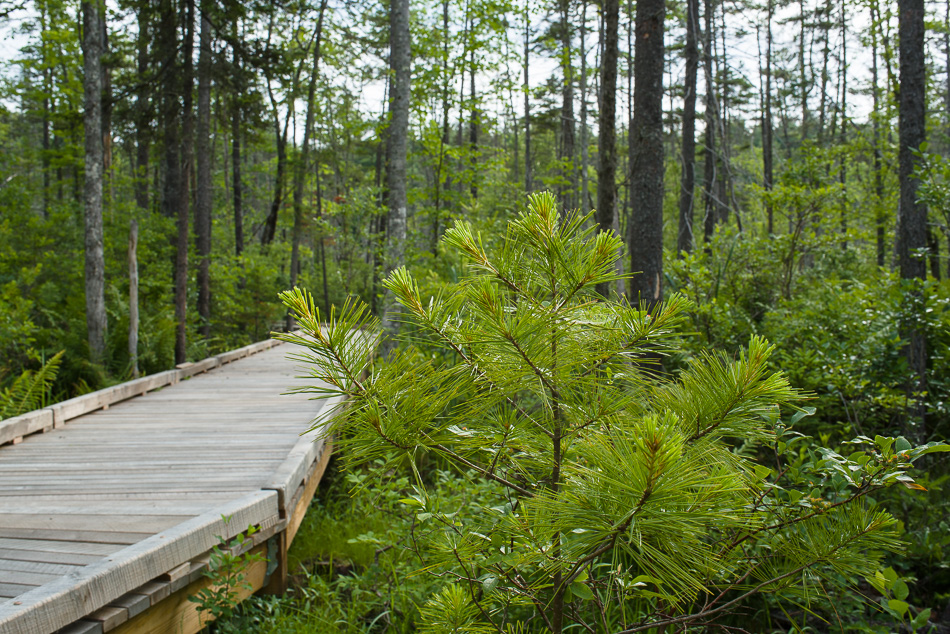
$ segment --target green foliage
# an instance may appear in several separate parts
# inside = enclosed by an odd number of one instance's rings
[[[259,528],[250,525],[246,530],[230,540],[218,536],[219,543],[211,551],[208,569],[202,574],[211,581],[211,585],[200,590],[196,595],[187,597],[189,601],[197,604],[199,612],[205,614],[205,621],[227,619],[233,616],[239,600],[239,591],[249,592],[254,588],[246,577],[246,569],[250,563],[264,559],[263,554],[246,552],[246,542]],[[231,516],[221,516],[226,525],[231,521]]]
[[[899,549],[897,521],[868,500],[869,494],[899,482],[914,488],[911,463],[928,453],[950,449],[937,443],[913,448],[905,440],[857,438],[849,458],[828,449],[792,448],[802,440],[782,422],[781,409],[802,398],[782,374],[769,368],[772,347],[756,336],[734,359],[711,353],[696,356],[676,378],[662,374],[658,359],[677,350],[689,302],[679,294],[650,309],[597,297],[595,284],[613,281],[619,239],[587,228],[587,217],[558,214],[552,195],[541,194],[509,225],[504,241],[490,250],[467,223],[459,222],[445,234],[444,245],[465,255],[471,272],[440,294],[426,299],[407,270],[397,269],[384,283],[403,307],[406,330],[418,343],[372,368],[372,353],[382,335],[366,307],[351,301],[325,322],[309,293],[296,289],[282,295],[304,332],[280,337],[303,348],[298,357],[310,364],[316,398],[346,396],[351,402],[331,423],[350,467],[371,465],[378,478],[407,463],[416,475],[416,491],[404,503],[416,508],[418,525],[432,531],[418,540],[420,564],[444,584],[423,611],[439,631],[532,622],[559,632],[572,623],[633,631],[671,624],[706,623],[766,593],[810,606],[831,587],[847,587],[878,570],[883,552]],[[494,500],[475,509],[447,509],[427,491],[421,469],[431,460],[444,461],[494,487]],[[443,355],[424,354],[428,348],[442,348]],[[755,457],[771,455],[768,466]]]
[[[18,415],[47,406],[51,403],[51,389],[62,360],[63,352],[60,351],[44,363],[38,371],[25,370],[8,386],[0,389],[0,420]]]

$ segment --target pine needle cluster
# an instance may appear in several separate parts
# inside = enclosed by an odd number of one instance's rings
[[[597,295],[596,286],[617,281],[614,264],[622,245],[617,236],[593,230],[589,217],[560,213],[551,194],[537,194],[496,246],[489,248],[469,224],[460,221],[444,235],[443,246],[466,256],[470,274],[435,297],[424,297],[412,275],[402,267],[384,282],[403,309],[403,334],[416,341],[375,365],[372,354],[385,335],[365,305],[352,300],[330,314],[326,324],[309,293],[296,288],[282,295],[302,329],[280,337],[301,347],[297,357],[308,366],[315,398],[337,398],[341,404],[330,424],[349,466],[372,465],[382,473],[408,463],[417,474],[417,491],[403,502],[417,508],[419,527],[412,540],[426,572],[444,578],[445,586],[421,611],[428,631],[467,632],[548,630],[559,633],[573,624],[588,631],[633,632],[669,625],[708,626],[765,593],[810,605],[832,586],[853,584],[877,571],[882,553],[900,549],[896,521],[867,500],[873,490],[900,482],[913,487],[910,464],[925,453],[950,449],[934,444],[913,448],[902,439],[856,439],[851,456],[809,450],[783,422],[783,414],[805,415],[799,392],[768,364],[772,346],[756,337],[736,359],[708,352],[674,377],[662,372],[662,357],[677,348],[690,302],[678,294],[653,307]],[[493,485],[494,501],[471,508],[446,510],[428,495],[418,465],[434,458],[454,465],[461,474]]]

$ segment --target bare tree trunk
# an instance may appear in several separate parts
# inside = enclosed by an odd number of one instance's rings
[[[586,0],[581,0],[582,6],[582,12],[580,28],[580,52],[581,72],[580,81],[581,103],[581,128],[580,133],[581,155],[581,201],[579,206],[581,213],[588,213],[590,209],[589,184],[588,174],[589,164],[588,115],[587,92],[587,70],[586,57],[587,53],[585,37],[586,29],[587,4]],[[614,72],[616,84],[616,68]]]
[[[477,200],[478,196],[478,183],[479,179],[478,166],[478,138],[479,112],[476,89],[476,74],[475,45],[473,41],[470,52],[471,69],[469,74],[471,106],[469,128],[469,158],[472,177],[470,191],[473,200]],[[471,32],[474,33],[474,17]]]
[[[704,202],[704,242],[708,243],[711,239],[720,216],[717,182],[718,162],[716,143],[716,129],[718,125],[718,109],[713,68],[712,43],[714,36],[713,27],[713,0],[704,0],[704,10],[705,32],[703,36],[703,57],[705,90],[704,105],[705,110],[704,119],[704,180],[703,184]]]
[[[922,281],[926,279],[926,259],[918,255],[927,245],[927,207],[918,201],[917,192],[919,181],[913,174],[920,161],[913,153],[926,140],[925,119],[926,85],[925,80],[925,0],[898,0],[899,16],[900,95],[899,108],[899,169],[900,191],[898,254],[901,278],[905,280]],[[915,284],[907,293],[907,319],[901,326],[901,335],[907,342],[904,350],[912,376],[908,386],[909,403],[905,434],[921,442],[927,437],[926,420],[926,401],[923,395],[927,388],[927,344],[924,330],[919,318],[923,300],[920,287]]]
[[[242,191],[241,164],[242,159],[241,146],[241,136],[242,132],[241,119],[241,101],[240,92],[243,86],[238,47],[233,47],[234,93],[231,100],[232,104],[231,125],[232,146],[231,150],[232,156],[233,207],[235,238],[235,253],[238,257],[242,254],[244,245]],[[234,37],[238,34],[235,28]]]
[[[687,23],[685,53],[685,91],[683,113],[682,144],[682,170],[679,203],[679,221],[677,247],[678,255],[691,252],[693,244],[693,218],[695,179],[695,121],[698,61],[697,35],[699,28],[699,0],[687,0]]]
[[[129,318],[128,351],[133,378],[139,378],[138,351],[139,308],[138,301],[138,288],[139,284],[137,256],[138,228],[137,220],[133,219],[130,225],[128,252],[129,280]]]
[[[844,152],[847,141],[848,120],[847,115],[847,94],[848,60],[847,51],[846,2],[842,0],[840,11],[840,23],[842,43],[842,49],[840,63],[841,82],[840,99],[841,123],[839,135],[840,152]],[[847,160],[844,154],[841,154],[839,176],[842,194],[842,205],[840,213],[840,229],[842,236],[841,247],[845,251],[848,247],[847,232],[847,215],[849,207],[846,194],[847,168]]]
[[[562,213],[569,209],[575,207],[576,187],[575,170],[573,166],[575,154],[574,87],[571,42],[571,29],[569,12],[570,6],[569,0],[559,0],[559,8],[561,15],[560,33],[561,39],[561,66],[563,74],[561,115],[560,128],[560,146],[558,155],[563,183],[559,188],[559,201]]]
[[[95,363],[103,363],[105,359],[105,340],[107,325],[104,295],[104,257],[102,217],[103,189],[102,104],[102,77],[101,60],[102,48],[100,20],[104,20],[99,11],[99,3],[87,0],[82,3],[83,29],[85,158],[84,202],[85,228],[85,277],[86,317],[90,358]]]
[[[873,164],[875,188],[875,204],[876,246],[877,264],[880,268],[885,266],[886,249],[885,240],[885,224],[887,220],[883,205],[884,189],[882,169],[882,160],[880,118],[880,89],[878,81],[878,64],[877,15],[874,2],[870,2],[871,22],[870,28],[872,51],[872,79],[871,86],[873,106],[871,115],[873,143]]]
[[[411,59],[409,13],[409,0],[391,0],[390,27],[390,65],[391,69],[390,118],[388,137],[386,182],[388,207],[386,269],[390,272],[404,265],[405,242],[407,235],[407,170],[408,124],[411,90]],[[392,332],[398,331],[398,325],[395,302],[391,293],[387,293],[384,308],[383,325]]]
[[[525,138],[525,190],[527,196],[533,192],[532,179],[531,131],[530,100],[529,66],[530,54],[530,22],[527,1],[525,6],[524,51],[524,116]]]
[[[631,142],[637,148],[630,168],[632,208],[629,245],[631,268],[630,301],[641,300],[651,307],[663,299],[662,284],[664,160],[662,108],[664,63],[665,59],[664,34],[665,0],[638,0],[636,22],[634,112]]]
[[[434,209],[430,247],[430,252],[435,256],[438,252],[438,244],[441,233],[441,223],[443,199],[443,180],[445,191],[449,190],[449,178],[445,170],[446,150],[449,143],[450,87],[451,76],[449,70],[449,41],[451,37],[449,23],[449,0],[442,0],[443,35],[442,66],[442,130],[440,139],[439,156],[435,184]]]
[[[211,9],[208,0],[203,1],[199,42],[197,121],[196,155],[197,183],[195,214],[195,228],[198,263],[197,277],[198,295],[199,334],[206,339],[210,336],[211,304],[210,285],[210,274],[212,214],[211,133],[211,102],[212,44],[211,23],[206,13]]]
[[[175,350],[176,364],[185,363],[187,355],[187,300],[190,192],[190,177],[194,160],[194,120],[192,88],[194,79],[193,62],[195,0],[186,0],[186,21],[184,33],[181,86],[182,102],[181,163],[180,187],[177,208],[177,241],[175,275],[175,312],[177,325]]]
[[[42,200],[43,219],[49,219],[50,197],[50,179],[51,159],[50,155],[51,143],[51,109],[50,105],[53,91],[51,62],[47,43],[43,41],[41,47],[41,61],[43,68],[43,117],[42,126],[43,134],[41,159],[42,163],[42,177],[43,181]],[[40,22],[42,34],[47,32],[48,28],[46,7],[45,3],[37,3],[40,14]]]
[[[103,169],[104,181],[109,184],[107,203],[111,202],[111,174],[113,145],[112,138],[112,115],[113,105],[111,71],[108,61],[109,57],[109,42],[108,29],[103,5],[100,21],[102,50],[102,62],[101,66],[102,76],[102,126],[103,148]]]
[[[773,136],[772,113],[772,89],[771,85],[772,75],[772,25],[775,7],[774,0],[767,0],[768,8],[766,28],[766,42],[764,105],[762,118],[763,166],[763,186],[766,193],[767,229],[768,235],[774,235],[774,211],[772,201],[768,197],[773,188]]]
[[[604,22],[603,52],[600,67],[601,71],[599,97],[597,210],[595,218],[602,232],[613,232],[617,224],[617,204],[616,173],[617,161],[616,138],[616,101],[619,54],[619,0],[603,0]],[[610,292],[609,284],[600,284],[596,291],[606,297]]]
[[[300,159],[295,171],[293,204],[294,214],[290,276],[290,284],[291,288],[296,286],[299,274],[300,264],[299,250],[303,229],[303,201],[305,177],[309,169],[309,159],[311,134],[314,123],[316,107],[316,84],[319,71],[319,65],[323,23],[327,0],[321,0],[314,40],[314,49],[310,80],[308,86],[307,109],[304,133]],[[292,317],[288,316],[288,331],[292,325]]]
[[[151,108],[149,104],[149,82],[147,81],[149,65],[148,44],[150,37],[149,29],[150,7],[146,5],[138,10],[137,58],[138,84],[136,90],[136,138],[135,182],[134,186],[136,203],[142,211],[147,211],[149,207],[148,181],[149,155],[151,112]]]

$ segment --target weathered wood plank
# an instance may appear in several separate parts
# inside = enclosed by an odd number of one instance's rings
[[[129,593],[110,602],[108,606],[124,608],[127,612],[129,618],[133,618],[150,607],[151,603],[149,597],[145,595],[134,593]]]
[[[0,421],[0,445],[10,442],[28,435],[46,430],[52,429],[54,423],[52,410],[47,408],[35,411]]]
[[[200,631],[208,622],[208,614],[199,612],[196,604],[187,599],[211,585],[211,580],[203,577],[174,593],[167,599],[145,612],[132,619],[115,630],[116,634],[167,634],[171,632],[178,634],[193,634]],[[253,589],[237,588],[238,600],[242,600],[264,585],[267,566],[266,560],[250,562],[246,570],[247,580]],[[266,555],[266,545],[262,545],[251,552]]]
[[[129,612],[126,608],[115,606],[106,606],[94,612],[86,617],[86,619],[99,622],[102,626],[103,632],[108,632],[114,629],[123,623],[129,620]]]
[[[311,466],[323,450],[324,441],[324,433],[322,429],[303,433],[268,483],[261,487],[276,490],[280,497],[281,512],[287,512],[290,498],[307,476]],[[327,414],[332,414],[337,407],[342,403],[342,398],[337,397],[326,401],[317,401],[321,404],[314,413],[314,422],[324,424],[328,421]]]
[[[58,575],[68,574],[77,570],[83,566],[79,565],[69,565],[40,562],[25,561],[14,559],[7,559],[0,556],[0,571],[17,572],[30,572],[43,574]]]
[[[53,552],[40,550],[19,550],[0,548],[0,560],[57,564],[65,564],[75,566],[80,566],[95,562],[102,559],[103,555],[98,555],[74,553]]]
[[[32,538],[44,540],[70,541],[109,544],[122,544],[127,545],[136,543],[148,537],[151,533],[123,532],[108,532],[65,530],[48,530],[25,528],[0,528],[0,538],[28,539]]]
[[[88,530],[102,532],[120,532],[155,533],[190,519],[191,515],[119,515],[115,514],[111,516],[74,514],[66,515],[14,513],[0,513],[0,530],[24,528],[35,530]]]
[[[116,544],[88,543],[72,541],[61,541],[32,539],[28,538],[18,539],[0,538],[0,548],[12,550],[22,550],[85,554],[105,556],[116,551]]]
[[[60,630],[58,634],[103,634],[102,623],[96,621],[80,620]]]
[[[0,582],[0,597],[5,598],[14,598],[26,593],[35,589],[35,585],[17,584]],[[0,604],[0,609],[2,609],[8,604]]]
[[[218,535],[229,538],[247,526],[278,514],[276,492],[261,491],[220,507],[215,511],[190,520],[123,550],[104,561],[84,567],[80,572],[64,576],[18,597],[19,606],[8,602],[0,605],[0,630],[6,628],[19,634],[47,634],[104,606],[116,597],[131,591],[184,561],[188,561],[207,550],[216,543]],[[223,515],[233,518],[226,524],[222,519]]]

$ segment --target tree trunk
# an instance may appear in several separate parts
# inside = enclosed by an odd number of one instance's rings
[[[147,211],[149,208],[149,199],[148,188],[149,146],[151,137],[150,128],[152,116],[149,102],[150,85],[146,79],[149,67],[148,43],[150,39],[149,26],[150,11],[148,6],[138,9],[137,60],[138,82],[136,89],[136,104],[135,108],[136,126],[136,151],[134,188],[136,203],[140,210]]]
[[[138,336],[139,320],[138,287],[139,283],[137,258],[138,224],[134,218],[130,225],[128,252],[129,280],[129,319],[128,350],[130,366],[133,378],[139,378],[138,353]]]
[[[604,22],[603,52],[600,67],[601,72],[599,98],[598,135],[598,156],[597,209],[595,218],[602,232],[613,232],[617,224],[616,179],[617,156],[616,143],[616,102],[619,49],[619,0],[603,0]],[[608,284],[600,284],[597,289],[601,295],[606,296],[611,292]]]
[[[775,9],[774,0],[767,0],[768,8],[766,27],[766,43],[764,103],[762,115],[763,174],[763,186],[767,197],[771,194],[773,187],[773,137],[772,114],[772,89],[771,85],[772,73],[771,63],[772,59],[772,24]],[[767,222],[767,229],[768,235],[774,235],[774,212],[771,198],[767,198],[766,202]]]
[[[295,287],[298,280],[300,265],[299,249],[303,231],[303,201],[305,178],[309,168],[309,157],[311,132],[314,125],[316,106],[315,92],[319,66],[323,23],[327,0],[321,0],[314,40],[314,49],[310,80],[308,84],[307,109],[303,141],[301,151],[300,159],[296,167],[294,178],[294,195],[293,199],[294,219],[292,241],[290,280],[291,288]],[[288,326],[292,326],[292,322],[288,322]]]
[[[101,60],[102,48],[100,20],[104,20],[99,11],[99,3],[85,0],[82,4],[83,28],[85,164],[84,197],[85,231],[85,277],[86,317],[90,357],[93,362],[99,364],[104,363],[107,322],[104,295],[104,255],[102,213],[103,197],[103,161],[101,104],[102,96],[102,83]]]
[[[436,256],[438,252],[438,244],[441,234],[441,223],[443,199],[443,185],[445,190],[449,190],[449,178],[446,173],[445,165],[446,159],[446,149],[449,143],[450,89],[451,76],[449,70],[449,41],[451,37],[449,22],[449,0],[442,0],[443,35],[442,68],[442,129],[440,139],[439,155],[435,185],[434,208],[430,249],[431,255]]]
[[[576,185],[575,172],[573,165],[575,150],[574,95],[574,81],[572,63],[571,38],[571,29],[569,11],[571,3],[567,0],[560,0],[561,23],[560,27],[561,43],[561,66],[563,74],[562,97],[560,129],[560,144],[558,156],[563,184],[559,188],[559,201],[562,214],[575,206]]]
[[[636,31],[634,71],[634,113],[631,140],[636,149],[631,166],[631,195],[633,207],[629,233],[629,244],[631,268],[630,298],[631,302],[642,301],[651,307],[662,300],[662,286],[664,158],[662,108],[664,63],[665,59],[664,34],[665,0],[638,0],[635,27]]]
[[[524,116],[525,138],[525,192],[527,196],[533,192],[532,179],[531,131],[530,100],[529,66],[530,52],[530,22],[527,1],[525,7],[524,54]]]
[[[715,77],[713,70],[712,42],[714,37],[713,28],[713,0],[704,0],[704,15],[705,29],[703,44],[704,82],[705,86],[704,109],[704,179],[703,183],[704,203],[704,242],[708,243],[711,239],[720,216],[717,184],[718,160],[716,144],[716,130],[718,123],[718,109],[716,96]]]
[[[581,126],[580,133],[581,155],[581,201],[579,207],[582,214],[590,212],[589,180],[588,176],[589,164],[588,115],[587,92],[586,36],[587,6],[586,0],[582,0],[582,13],[580,27],[580,49],[579,53],[581,65],[580,85],[581,99]],[[616,82],[616,59],[614,73]]]
[[[469,128],[469,158],[472,175],[470,191],[473,200],[477,200],[478,196],[478,138],[479,112],[476,94],[476,68],[475,51],[476,47],[473,41],[470,52],[471,69],[469,74],[471,106]],[[474,18],[471,32],[474,33]]]
[[[175,275],[175,312],[177,325],[175,350],[176,364],[185,363],[187,355],[187,300],[190,190],[190,177],[194,163],[194,140],[193,83],[194,79],[193,60],[195,0],[186,0],[186,4],[181,81],[182,108],[181,159],[181,170],[179,196],[177,206],[177,241]]]
[[[43,116],[42,127],[43,131],[42,150],[42,177],[43,181],[42,200],[43,219],[49,219],[50,198],[51,140],[51,102],[53,89],[51,61],[49,55],[48,46],[44,40],[41,47],[43,82]],[[40,12],[40,19],[41,31],[44,35],[48,30],[46,7],[45,3],[38,3],[38,8]]]
[[[883,205],[884,189],[882,167],[881,132],[880,127],[880,89],[878,81],[878,65],[877,14],[874,1],[870,3],[871,21],[870,31],[872,50],[872,78],[871,87],[873,108],[871,114],[873,145],[873,164],[875,188],[875,208],[874,213],[876,228],[876,248],[877,264],[880,268],[885,266],[886,249],[885,240],[885,224],[887,220]]]
[[[208,0],[203,0],[199,41],[196,157],[197,183],[195,214],[195,228],[198,263],[197,277],[198,295],[199,334],[206,339],[210,336],[211,300],[210,293],[210,274],[212,214],[211,131],[211,120],[212,44],[211,23],[206,14],[211,8]]]
[[[390,19],[390,66],[391,70],[390,109],[390,120],[388,133],[386,184],[388,205],[386,271],[390,272],[404,265],[405,244],[407,233],[407,156],[411,79],[410,75],[411,59],[409,13],[409,0],[391,0]],[[383,325],[392,332],[399,331],[395,303],[392,293],[387,292],[384,308]]]
[[[899,16],[900,95],[899,104],[899,170],[900,192],[898,254],[901,278],[905,280],[921,281],[926,278],[926,259],[918,255],[927,246],[927,207],[918,201],[917,192],[919,181],[913,174],[920,161],[913,154],[925,140],[926,63],[924,41],[925,0],[898,0]],[[926,372],[928,356],[925,335],[919,316],[922,306],[921,288],[915,284],[907,293],[907,312],[910,316],[902,326],[902,336],[907,342],[904,350],[912,376],[908,388],[910,402],[905,433],[919,442],[926,438],[926,402],[922,394],[927,388]]]
[[[102,78],[102,121],[103,153],[103,176],[106,183],[110,183],[110,173],[113,160],[112,155],[113,146],[112,139],[112,114],[113,106],[111,68],[108,62],[110,55],[108,30],[104,9],[100,17],[102,52],[102,62],[101,66]],[[110,184],[108,201],[111,201],[111,182]]]
[[[695,178],[695,120],[698,60],[697,35],[699,28],[699,0],[687,0],[687,23],[685,53],[686,61],[685,92],[683,114],[682,143],[682,170],[679,203],[679,221],[677,247],[677,254],[691,253],[693,242],[693,217]]]
[[[243,88],[239,52],[236,44],[233,49],[234,94],[231,99],[232,105],[231,122],[232,160],[233,206],[235,241],[235,255],[241,256],[244,244],[243,219],[241,165],[242,158],[241,147],[241,136],[242,132],[241,117],[241,100],[240,93]],[[236,28],[234,34],[235,38],[237,34]]]

